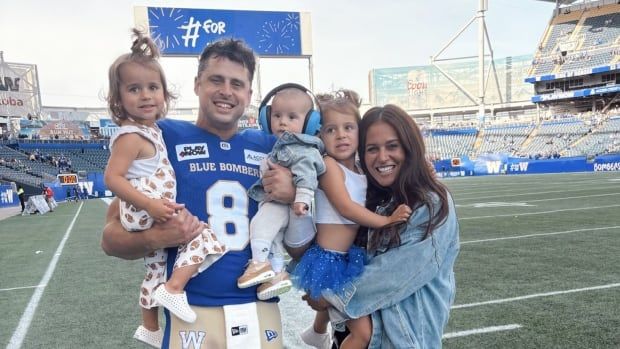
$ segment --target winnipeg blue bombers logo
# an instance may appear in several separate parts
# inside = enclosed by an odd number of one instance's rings
[[[270,330],[265,330],[265,333],[267,341],[271,341],[277,338],[278,337],[278,333],[276,331]]]

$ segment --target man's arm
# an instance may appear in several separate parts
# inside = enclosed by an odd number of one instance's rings
[[[120,222],[119,199],[114,199],[109,207],[106,216],[106,224],[103,231],[101,245],[104,252],[108,255],[126,259],[138,259],[157,249],[176,246],[188,242],[201,232],[203,228],[203,224],[180,204],[174,204],[179,213],[163,224],[155,224],[149,229],[143,231],[129,232],[123,228]]]
[[[267,196],[267,200],[270,201],[274,200],[283,203],[293,203],[295,199],[295,188],[293,184],[293,177],[291,171],[287,168],[268,161],[269,169],[263,174],[262,181],[263,187]]]

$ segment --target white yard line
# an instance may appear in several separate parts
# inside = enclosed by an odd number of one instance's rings
[[[55,270],[58,260],[61,255],[67,240],[73,228],[75,222],[81,211],[83,205],[83,201],[79,207],[56,251],[42,279],[39,283],[43,287],[37,287],[30,300],[21,318],[19,323],[12,336],[6,349],[20,349],[22,344],[44,291]]]
[[[6,291],[10,291],[24,289],[37,288],[41,287],[45,287],[47,285],[36,285],[34,286],[30,286],[18,287],[10,288],[0,289],[0,292]]]
[[[620,287],[620,283],[613,283],[604,285],[583,288],[549,292],[533,294],[522,296],[480,302],[464,304],[456,305],[452,306],[451,309],[457,309],[474,307],[483,305],[487,305],[504,303],[518,301],[528,299],[543,297],[574,293],[589,291],[606,289]]]
[[[590,231],[607,230],[620,229],[620,226],[608,226],[610,227],[587,228],[556,232],[543,233],[522,235],[512,236],[507,237],[495,238],[477,240],[473,240],[463,241],[459,243],[462,245],[467,244],[487,242],[496,241],[517,239],[535,237],[557,235],[566,234],[578,232]]]
[[[534,202],[555,201],[559,200],[574,199],[588,198],[595,197],[612,196],[616,196],[620,195],[620,193],[616,192],[612,193],[600,194],[598,194],[579,196],[566,197],[558,198],[538,199],[536,200],[526,200],[527,203]]]
[[[509,324],[511,325],[494,326],[476,329],[461,331],[446,333],[442,336],[442,339],[447,339],[461,337],[478,334],[496,332],[501,331],[505,331],[517,329],[523,327],[518,324]]]
[[[565,190],[550,191],[530,192],[515,194],[510,194],[509,197],[534,195],[542,194],[559,193],[577,192],[584,191],[599,190],[603,190],[613,188],[609,186],[608,186],[598,188],[588,187],[578,189],[570,190],[563,189]],[[473,200],[477,200],[495,198],[505,198],[508,196],[505,194],[496,195],[475,197],[457,197],[459,202],[465,200],[469,201]],[[615,193],[599,195],[583,196],[578,197],[589,197],[609,195],[615,195],[620,194],[617,192]],[[528,202],[531,200],[525,200]]]
[[[546,189],[552,189],[556,187],[566,188],[567,186],[578,187],[600,184],[606,184],[607,187],[610,187],[610,183],[606,180],[585,180],[579,181],[549,183],[496,183],[488,185],[482,185],[479,187],[485,190],[480,190],[472,189],[472,186],[464,186],[458,188],[459,198],[466,199],[468,195],[474,196],[478,196],[486,194],[507,193],[522,193],[524,188],[512,189],[506,187],[517,186],[523,187],[525,185],[531,188],[531,187],[539,185],[544,185]],[[452,189],[458,189],[453,187]]]
[[[569,211],[574,211],[587,210],[607,208],[620,207],[620,205],[607,205],[609,206],[586,207],[574,208],[553,210],[547,211],[529,212],[525,213],[505,214],[496,215],[482,216],[467,217],[459,218],[460,221],[464,220],[479,219],[493,218],[502,217],[512,217],[532,215],[536,215],[553,213]]]

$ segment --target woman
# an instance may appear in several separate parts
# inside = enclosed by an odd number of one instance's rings
[[[367,207],[383,215],[390,215],[399,204],[406,204],[414,210],[408,222],[386,228],[369,230],[362,239],[367,248],[369,259],[362,276],[346,285],[344,294],[323,293],[324,299],[317,301],[304,297],[315,310],[328,309],[333,324],[370,314],[372,322],[372,335],[369,348],[413,347],[418,348],[440,348],[442,335],[455,294],[454,265],[459,249],[458,223],[453,202],[445,186],[439,182],[425,159],[425,148],[421,132],[410,116],[396,105],[371,108],[363,117],[360,126],[359,154],[364,172],[368,175]]]

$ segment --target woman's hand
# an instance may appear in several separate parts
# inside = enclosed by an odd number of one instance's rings
[[[312,299],[308,294],[304,294],[306,295],[302,296],[302,300],[306,301],[307,303],[313,310],[318,311],[324,311],[331,307],[331,304],[328,302],[322,297],[316,300]]]
[[[271,161],[267,161],[269,168],[263,175],[262,180],[263,187],[267,196],[265,201],[277,201],[283,203],[292,203],[295,198],[295,187],[293,186],[292,175],[291,171],[287,168],[273,163]]]

